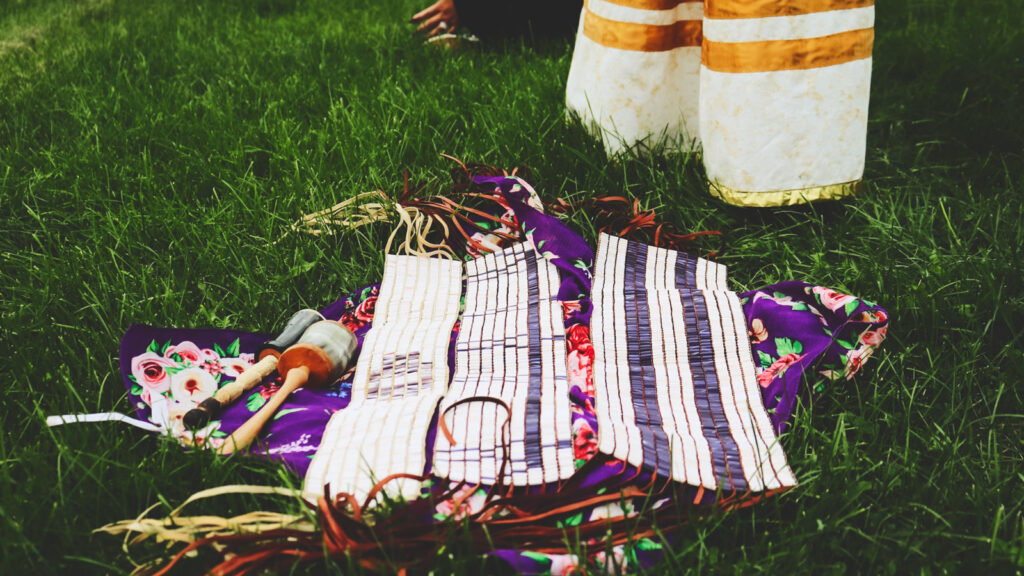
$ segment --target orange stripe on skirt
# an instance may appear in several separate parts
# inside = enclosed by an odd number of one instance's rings
[[[702,64],[710,70],[729,73],[745,73],[822,68],[871,57],[874,37],[873,27],[820,37],[800,39],[729,43],[704,41],[702,49]]]
[[[588,10],[585,14],[583,32],[591,40],[606,47],[643,52],[660,52],[667,51],[680,47],[696,47],[701,45],[702,35],[702,22],[698,20],[682,20],[670,25],[653,25],[616,21],[601,17]]]

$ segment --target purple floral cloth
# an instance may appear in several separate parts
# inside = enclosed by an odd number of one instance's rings
[[[120,351],[122,377],[129,390],[129,398],[140,419],[165,425],[169,435],[179,440],[183,445],[218,446],[261,407],[279,388],[282,379],[273,374],[225,409],[217,420],[197,431],[185,430],[181,420],[185,413],[254,363],[256,350],[271,335],[230,330],[162,328],[133,323],[122,337]],[[326,424],[333,413],[348,406],[353,374],[352,369],[339,380],[322,389],[301,388],[295,391],[267,425],[252,453],[284,462],[299,474],[304,474],[320,442]],[[354,331],[360,346],[371,321],[379,284],[366,287],[323,308],[321,312],[327,318],[341,321]]]
[[[799,393],[801,380],[806,374],[813,383],[814,392],[821,392],[828,383],[850,379],[856,374],[885,338],[888,324],[888,312],[871,302],[826,288],[796,281],[790,281],[740,294],[758,370],[758,380],[765,406],[778,432],[782,432],[789,421]]]
[[[888,323],[887,311],[868,301],[795,280],[741,293],[763,400],[777,432],[784,431],[805,381],[819,393],[826,383],[852,378],[885,337]],[[122,376],[141,419],[164,418],[172,434],[187,444],[218,444],[262,405],[280,383],[272,377],[224,411],[222,418],[197,432],[182,429],[180,415],[252,364],[252,355],[268,335],[213,329],[189,330],[132,325],[121,341]],[[591,271],[595,254],[582,237],[556,218],[543,212],[535,191],[523,180],[513,177],[477,177],[476,184],[491,187],[504,199],[505,216],[513,216],[533,246],[559,270],[561,282],[558,298],[563,302],[577,475],[571,480],[581,487],[632,483],[642,485],[651,478],[616,461],[587,466],[597,453],[592,366],[594,352],[589,336]],[[255,453],[282,461],[303,476],[332,414],[348,405],[352,371],[342,379],[321,390],[300,389],[292,395],[268,425]],[[498,550],[492,554],[509,562],[519,572],[533,574],[562,574],[588,563],[606,569],[649,566],[660,558],[662,545],[646,538],[591,559],[533,553],[527,550]],[[360,343],[371,322],[379,285],[371,285],[323,308],[325,317],[339,320],[355,332]],[[563,522],[567,526],[599,518],[633,513],[631,502],[596,507]],[[438,519],[464,514],[484,497],[481,490],[472,497],[438,504]],[[500,237],[475,238],[477,246],[501,246]],[[700,502],[712,502],[714,494],[704,494]],[[432,430],[427,442],[429,450],[436,430]]]

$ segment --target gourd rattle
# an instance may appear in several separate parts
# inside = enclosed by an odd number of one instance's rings
[[[204,400],[195,408],[185,413],[183,423],[187,429],[195,429],[204,427],[212,420],[218,417],[225,408],[240,397],[244,393],[258,384],[278,367],[278,357],[290,346],[296,343],[305,331],[313,324],[325,319],[320,313],[311,309],[305,309],[297,312],[289,319],[281,333],[277,337],[262,344],[257,350],[258,362],[244,371],[232,382],[222,387],[211,397]]]
[[[219,450],[220,454],[228,454],[245,449],[254,441],[263,427],[293,391],[303,386],[321,387],[331,383],[343,375],[350,365],[357,343],[356,337],[347,327],[335,321],[324,320],[311,325],[302,335],[298,342],[284,351],[278,360],[277,370],[285,379],[279,390],[264,405],[261,409],[227,438]]]

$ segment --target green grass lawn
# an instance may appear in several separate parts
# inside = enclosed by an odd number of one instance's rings
[[[416,180],[442,185],[452,164],[439,153],[501,166],[526,165],[542,198],[630,193],[684,231],[723,230],[733,287],[747,289],[790,278],[819,283],[877,301],[892,313],[889,340],[861,376],[803,404],[783,441],[801,486],[747,510],[697,521],[679,529],[679,543],[663,572],[932,573],[1024,570],[1024,257],[1024,1],[884,0],[878,4],[865,194],[855,202],[769,210],[735,209],[708,197],[699,160],[665,155],[607,161],[599,144],[564,120],[563,98],[572,45],[566,41],[451,51],[422,45],[405,21],[425,0],[0,0],[0,375],[8,392],[0,396],[0,574],[122,573],[131,570],[116,538],[90,532],[105,523],[135,516],[155,501],[175,505],[197,490],[227,483],[293,484],[299,481],[275,465],[185,452],[167,442],[113,423],[46,429],[46,414],[129,409],[118,373],[118,340],[129,323],[268,329],[300,306],[318,306],[381,276],[384,228],[338,238],[276,238],[297,217],[368,189],[400,189],[404,169]],[[477,559],[443,557],[437,571],[476,572]],[[224,513],[230,501],[203,510]],[[592,239],[587,221],[574,222]]]

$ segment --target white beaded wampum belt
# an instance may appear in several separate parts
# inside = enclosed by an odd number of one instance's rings
[[[559,283],[557,269],[534,250],[532,243],[524,242],[468,263],[465,309],[456,344],[456,367],[451,386],[441,406],[441,417],[452,438],[438,434],[434,455],[434,474],[453,480],[485,485],[540,486],[568,478],[574,471],[564,327],[561,302],[555,300]],[[479,401],[498,399],[501,403]]]
[[[332,417],[305,478],[304,493],[313,498],[323,495],[326,485],[332,496],[344,491],[363,501],[377,481],[396,473],[422,474],[426,465],[426,439],[435,410],[447,387],[449,372],[447,361],[450,338],[460,308],[462,264],[451,260],[388,255],[372,325],[365,338],[353,382],[351,403]],[[412,499],[419,495],[421,482],[400,478],[384,486],[388,496]]]
[[[352,403],[332,418],[305,480],[305,492],[312,497],[322,494],[326,484],[331,493],[348,492],[361,500],[379,480],[395,473],[421,474],[426,465],[425,440],[439,401],[439,430],[435,441],[432,472],[438,477],[484,485],[500,483],[518,487],[541,486],[567,479],[574,473],[564,330],[556,269],[525,242],[467,263],[465,310],[456,343],[456,367],[449,390],[447,359],[449,336],[458,316],[462,265],[453,261],[389,255],[373,324],[366,338],[354,381]],[[741,306],[735,293],[726,290],[726,267],[697,257],[601,234],[595,265],[591,333],[595,349],[594,372],[599,451],[661,477],[728,493],[771,490],[797,484],[760,399]],[[422,488],[417,480],[397,479],[384,487],[388,495],[415,498]]]
[[[599,451],[666,478],[727,493],[778,489],[796,484],[760,397],[742,309],[736,294],[726,289],[725,267],[679,253],[601,234],[596,260],[593,290],[592,338],[596,353],[594,368]]]

